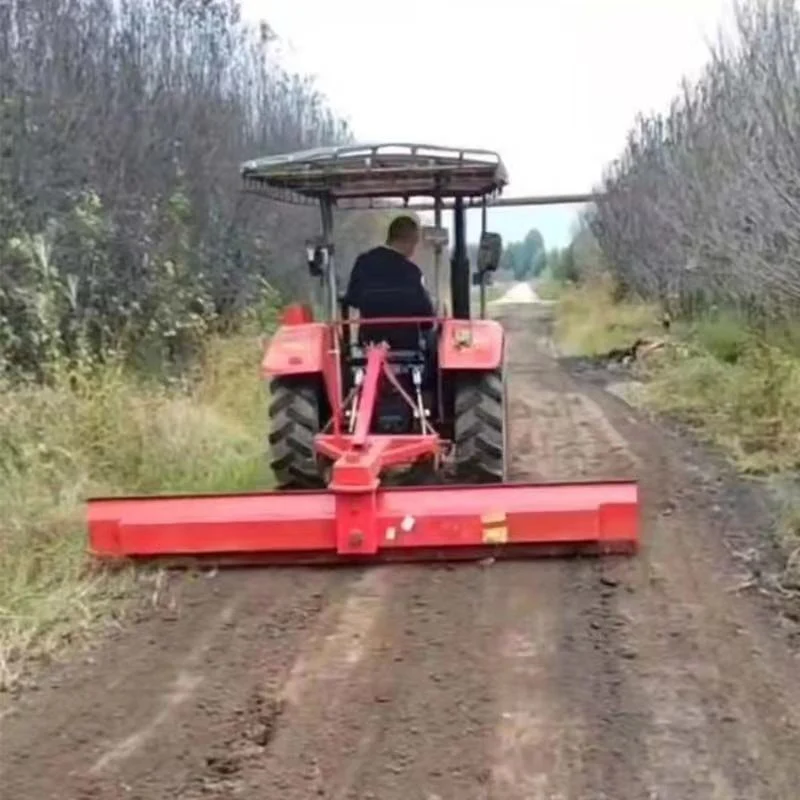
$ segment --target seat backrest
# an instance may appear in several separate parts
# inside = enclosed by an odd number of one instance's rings
[[[371,288],[363,293],[361,305],[359,312],[362,319],[366,320],[380,318],[403,317],[416,317],[421,316],[417,307],[417,296],[415,292],[401,289],[395,291]],[[386,341],[391,350],[420,350],[422,337],[420,325],[416,323],[400,324],[359,325],[359,343]]]

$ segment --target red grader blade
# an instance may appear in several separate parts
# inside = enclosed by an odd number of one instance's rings
[[[102,559],[171,557],[177,559],[196,556],[224,562],[305,564],[370,560],[456,560],[537,555],[633,553],[638,545],[638,489],[632,482],[582,484],[407,487],[364,492],[335,491],[231,495],[90,499],[88,512],[91,553]]]
[[[486,209],[507,183],[507,171],[496,153],[389,143],[337,147],[256,159],[241,166],[246,191],[277,199],[318,202],[323,234],[307,243],[308,270],[324,289],[324,318],[316,322],[310,306],[290,306],[267,346],[262,364],[263,377],[270,381],[270,466],[281,491],[244,495],[92,499],[88,505],[89,549],[103,560],[168,558],[183,562],[194,557],[238,563],[299,563],[455,559],[574,553],[633,553],[638,545],[638,490],[634,481],[543,485],[505,484],[509,461],[505,334],[499,322],[486,318],[485,286],[500,264],[502,238],[486,229]],[[436,305],[423,286],[411,291],[401,318],[375,316],[391,310],[385,297],[370,310],[350,289],[340,293],[333,241],[333,209],[360,199],[408,202],[411,197],[433,198],[433,246]],[[438,478],[453,467],[462,485],[389,487],[382,481],[392,470],[419,467]],[[439,268],[450,238],[440,223],[445,199],[453,211],[449,312],[441,314]],[[466,208],[477,201],[482,205],[481,236],[473,272],[467,252]],[[416,331],[416,344],[391,336],[404,326]],[[471,286],[480,289],[480,318],[473,318]],[[412,304],[422,316],[409,318]]]
[[[597,554],[632,553],[638,543],[638,489],[634,482],[614,482],[540,485],[520,484],[383,488],[379,478],[385,469],[427,455],[439,458],[441,444],[435,432],[408,437],[368,434],[381,376],[394,380],[386,363],[387,347],[376,346],[370,351],[353,433],[319,434],[316,448],[334,462],[328,491],[270,492],[259,494],[92,499],[87,510],[91,553],[102,559],[211,557],[217,561],[244,563],[309,563],[372,560],[467,559],[584,552]]]

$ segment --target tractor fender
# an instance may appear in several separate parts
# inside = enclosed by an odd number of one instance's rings
[[[331,335],[329,326],[320,322],[281,325],[266,345],[261,365],[262,377],[267,378],[297,375],[320,374],[325,371],[326,355],[330,349],[329,345]]]
[[[499,367],[503,364],[504,332],[501,324],[495,320],[479,319],[475,320],[445,319],[442,325],[438,348],[439,365],[442,370],[491,370]]]

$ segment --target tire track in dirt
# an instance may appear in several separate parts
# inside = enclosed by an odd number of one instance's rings
[[[644,694],[653,720],[641,731],[647,746],[653,791],[666,800],[697,798],[795,800],[800,782],[800,732],[797,708],[800,695],[797,661],[778,636],[774,619],[764,619],[750,599],[731,591],[741,579],[725,541],[746,523],[735,507],[725,511],[720,483],[704,464],[695,464],[660,429],[635,419],[620,400],[588,388],[603,406],[606,414],[649,464],[642,476],[643,495],[648,499],[643,520],[647,534],[645,552],[619,573],[630,591],[621,595],[621,611],[629,621],[636,656],[634,677]],[[741,531],[742,536],[756,537],[764,533]]]
[[[569,797],[603,798],[647,797],[662,800],[795,800],[800,777],[798,721],[800,690],[796,661],[776,635],[775,620],[756,613],[753,602],[729,590],[741,580],[724,542],[750,518],[737,519],[741,507],[723,514],[720,483],[702,462],[694,463],[685,451],[676,450],[663,430],[639,419],[624,403],[591,386],[569,381],[624,439],[638,462],[643,511],[643,550],[635,559],[595,564],[607,585],[607,609],[617,622],[623,649],[617,653],[622,684],[601,682],[604,692],[634,700],[627,714],[616,713],[605,723],[619,739],[619,731],[627,725],[638,748],[631,753],[623,751],[615,769],[617,778],[609,778],[616,748],[603,743],[598,760],[599,771],[587,771],[583,790]],[[547,316],[533,310],[533,329],[548,325]],[[625,789],[624,769],[640,779]]]
[[[626,679],[624,622],[616,610],[617,582],[608,574],[614,562],[584,559],[498,564],[495,575],[503,586],[507,605],[495,621],[509,641],[508,671],[498,677],[501,718],[491,798],[545,800],[647,797],[639,771],[630,771],[629,762],[642,759],[638,733],[642,699]],[[520,308],[503,322],[511,338],[510,360],[511,421],[515,446],[512,478],[549,481],[625,477],[635,474],[637,458],[595,404],[580,394],[553,362],[548,339]]]
[[[314,750],[300,748],[290,768],[290,778],[286,779],[268,765],[276,763],[282,768],[290,764],[291,754],[285,751],[285,742],[298,742],[294,730],[296,716],[303,716],[305,708],[327,709],[337,706],[341,698],[341,688],[363,657],[373,629],[392,584],[393,575],[381,569],[365,572],[349,586],[347,594],[341,601],[326,608],[283,670],[254,683],[254,694],[271,708],[278,709],[280,724],[272,725],[254,749],[249,731],[252,724],[247,717],[235,715],[225,722],[228,733],[217,743],[211,768],[195,775],[189,783],[180,787],[180,798],[209,797],[221,798],[234,797],[253,790],[253,775],[257,775],[258,791],[265,770],[271,775],[281,796],[294,785],[307,795],[319,796],[320,774]],[[224,763],[239,753],[235,770],[219,770],[212,768],[216,762]]]
[[[558,608],[552,618],[544,611],[534,618],[539,636],[555,637],[550,647],[528,648],[528,676],[518,680],[506,694],[515,698],[529,740],[513,753],[499,754],[500,764],[513,767],[492,797],[562,798],[572,800],[706,800],[795,800],[800,776],[798,718],[800,691],[796,662],[775,635],[775,626],[754,614],[752,602],[729,591],[740,579],[723,544],[727,526],[739,525],[734,513],[722,523],[713,483],[681,453],[670,453],[664,432],[638,420],[628,407],[600,391],[576,382],[553,364],[547,336],[550,315],[537,308],[515,309],[506,322],[512,341],[512,408],[522,451],[515,454],[516,473],[549,480],[638,475],[642,490],[644,550],[636,558],[564,562],[528,568],[548,584],[544,603]],[[510,592],[514,582],[508,565],[505,573]],[[531,738],[531,730],[548,731],[545,737]],[[543,701],[531,712],[532,697]]]
[[[235,788],[236,796],[258,793],[287,799],[317,797],[339,800],[378,798],[485,798],[487,735],[491,733],[492,697],[485,678],[492,631],[486,627],[485,571],[479,566],[396,566],[375,570],[376,579],[389,587],[369,634],[361,640],[362,654],[357,661],[331,669],[331,659],[321,654],[326,645],[318,641],[319,653],[308,652],[307,659],[320,666],[313,679],[303,681],[302,690],[293,693],[297,700],[284,714],[280,729],[262,761],[252,763]],[[219,799],[235,796],[221,793]]]
[[[142,616],[134,628],[109,641],[89,659],[69,665],[40,691],[29,694],[3,719],[0,734],[0,784],[6,797],[32,800],[86,798],[142,800],[180,796],[180,786],[190,784],[198,774],[237,772],[241,759],[232,740],[225,743],[226,756],[217,753],[229,719],[240,720],[257,752],[266,745],[281,709],[263,689],[288,671],[300,642],[325,606],[338,602],[353,575],[319,571],[232,571],[211,578],[179,576],[170,581],[172,597],[167,610],[155,609]]]

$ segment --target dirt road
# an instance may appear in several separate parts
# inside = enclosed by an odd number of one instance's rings
[[[511,339],[512,434],[515,478],[566,479],[639,474],[644,505],[645,549],[636,559],[549,561],[449,567],[407,566],[348,571],[300,570],[238,571],[173,580],[155,609],[87,657],[42,677],[39,689],[0,706],[0,796],[5,800],[224,798],[379,800],[796,800],[800,795],[800,670],[777,612],[742,586],[742,562],[733,551],[746,549],[762,535],[763,516],[754,500],[678,439],[639,419],[617,399],[567,374],[554,360],[546,308],[506,306],[502,311]]]

